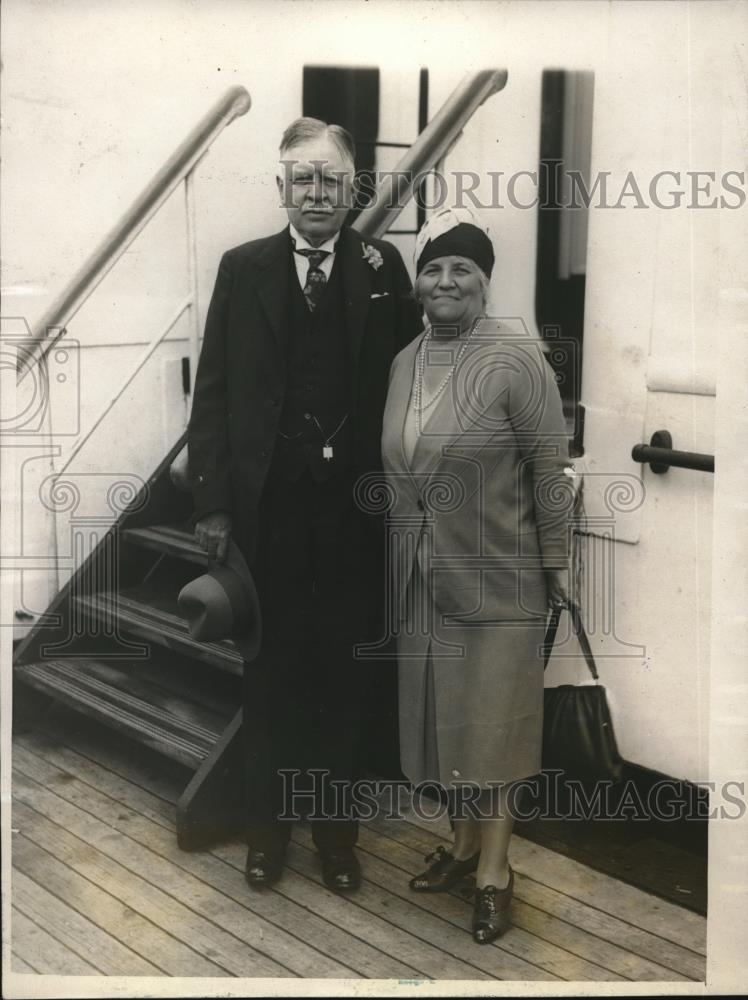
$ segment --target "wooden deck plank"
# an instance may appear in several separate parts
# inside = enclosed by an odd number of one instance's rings
[[[437,968],[444,971],[445,978],[454,977],[460,974],[453,962],[429,947],[421,948],[387,921],[363,912],[355,906],[359,892],[349,898],[330,891],[322,884],[320,868],[315,857],[304,869],[286,866],[281,880],[273,887],[282,905],[286,907],[294,903],[302,904],[308,915],[326,921],[329,926],[349,937],[347,950],[354,952],[353,959],[359,964],[358,954],[362,948],[374,947],[380,955],[378,978],[411,978],[428,979],[437,977]],[[211,853],[234,871],[237,878],[243,870],[247,845],[234,843],[215,848]],[[288,860],[292,863],[295,855],[293,846],[289,850]]]
[[[145,817],[174,830],[176,795],[171,781],[154,771],[152,775],[147,774],[145,778],[148,788],[140,782],[144,775],[144,769],[138,768],[137,780],[131,775],[123,773],[122,763],[118,755],[106,747],[101,747],[101,753],[77,732],[64,745],[43,733],[26,734],[14,737],[14,754],[19,748],[26,750],[96,788],[111,798],[122,803]]]
[[[22,768],[26,780],[42,780],[60,792],[59,796],[39,785],[34,789],[37,801],[41,797],[45,813],[57,815],[64,824],[98,847],[103,834],[96,826],[101,822],[67,800],[74,798],[85,802],[100,816],[105,811],[110,820],[115,810],[124,817],[119,822],[129,825],[132,821],[121,805],[112,801],[108,805],[96,790],[61,772],[53,765],[21,749],[14,764],[20,776]],[[418,939],[410,937],[379,918],[368,915],[364,929],[370,940],[383,925],[387,932],[386,944],[395,960],[417,970],[419,977],[432,976],[448,979],[470,979],[491,978],[487,974]],[[165,862],[148,847],[142,844],[138,856],[142,871],[155,883],[204,912],[210,904],[204,901],[213,890],[200,881],[196,898],[189,890],[189,881],[198,882],[190,874],[169,864],[167,872]],[[211,906],[213,918],[235,922],[234,914],[226,911],[235,905],[227,896],[222,896],[222,907]],[[352,904],[331,893],[320,884],[310,884],[310,891],[322,898],[330,895],[335,906]],[[117,860],[126,864],[129,857],[113,839],[107,849]],[[287,960],[299,962],[295,953],[309,947],[295,939]],[[313,878],[319,877],[310,858],[307,873]],[[335,972],[339,977],[348,978],[356,974],[350,970]],[[328,965],[343,970],[343,966],[327,958]],[[232,881],[241,886],[241,878],[232,872]],[[66,815],[72,809],[83,816]],[[187,860],[196,856],[178,852]],[[148,839],[157,831],[147,830]],[[251,914],[244,909],[246,923]],[[246,887],[245,896],[255,893]],[[413,957],[421,964],[412,966]],[[24,794],[22,787],[15,795]],[[51,795],[58,801],[48,801]]]
[[[705,957],[706,953],[706,919],[700,915],[659,898],[524,839],[519,837],[515,839],[517,846],[517,859],[524,871],[531,872],[534,880],[583,902],[601,912],[605,913]]]
[[[176,781],[145,761],[134,768],[120,747],[97,739],[91,728],[58,726],[57,733],[34,731],[13,742],[79,779],[85,786],[77,789],[69,777],[52,790],[61,797],[78,795],[78,807],[101,818],[97,808],[91,809],[89,785],[108,799],[110,825],[156,852],[210,883],[217,877],[222,892],[239,900],[246,908],[264,907],[271,920],[290,910],[299,912],[301,923],[317,920],[347,941],[347,953],[336,947],[329,950],[345,965],[356,960],[357,949],[363,944],[370,948],[369,956],[358,960],[357,971],[364,976],[378,975],[372,969],[400,960],[397,978],[447,977],[424,966],[423,953],[393,950],[390,944],[407,935],[417,944],[418,937],[390,920],[384,900],[411,908],[410,921],[426,908],[430,916],[452,926],[461,941],[482,952],[499,951],[520,939],[519,954],[504,956],[520,963],[534,943],[536,956],[550,967],[543,978],[584,969],[590,979],[684,980],[704,978],[705,919],[515,836],[511,861],[517,872],[513,928],[503,940],[487,949],[472,945],[468,932],[469,908],[455,893],[446,922],[444,913],[407,891],[407,878],[423,866],[421,855],[450,839],[448,821],[435,824],[410,813],[407,821],[384,821],[382,817],[362,826],[360,844],[370,907],[360,905],[357,895],[345,899],[321,887],[317,860],[301,827],[289,857],[291,865],[273,891],[258,893],[244,888],[242,876],[246,846],[239,844],[224,845],[207,854],[186,854],[177,849],[173,835]],[[673,915],[696,918],[685,922],[685,939],[700,947],[683,946],[684,927]],[[118,820],[117,803],[136,816]],[[625,896],[625,906],[618,908],[621,888]],[[513,971],[504,978],[528,978]],[[438,896],[439,908],[446,897]]]
[[[423,913],[427,913],[451,925],[457,932],[459,942],[469,944],[468,954],[475,955],[474,960],[488,961],[489,952],[498,952],[490,957],[490,964],[504,969],[508,966],[517,973],[513,978],[526,978],[540,970],[558,979],[606,981],[623,978],[598,965],[582,960],[514,926],[498,941],[489,948],[481,948],[477,957],[469,931],[473,903],[441,892],[437,898],[427,893],[412,893],[408,887],[408,874],[371,854],[362,852],[362,865],[367,879],[406,903],[413,910],[416,922],[424,921]],[[311,837],[307,829],[300,829],[294,833],[294,838],[310,847]],[[521,977],[523,963],[528,963],[530,967]],[[362,835],[366,836],[366,831],[362,829]]]
[[[511,928],[491,949],[505,952],[568,981],[613,981],[627,978],[595,962],[582,958],[552,942],[544,940],[520,925],[517,920],[517,907],[513,902]],[[437,894],[413,893],[407,885],[411,874],[392,864],[390,858],[379,856],[371,848],[373,834],[362,828],[359,844],[362,849],[362,864],[367,878],[406,901],[412,907],[432,914],[452,924],[464,935],[468,934],[472,909],[472,902],[458,896],[444,893]]]
[[[11,972],[19,974],[27,974],[36,975],[38,974],[37,970],[27,963],[14,952],[11,953]]]
[[[146,959],[142,953],[153,948],[153,926],[146,922],[140,933],[133,935],[134,914],[107,894],[55,862],[53,858],[26,838],[14,837],[12,889],[14,905],[37,924],[43,926],[60,942],[100,969],[104,975],[165,975],[163,967]],[[135,946],[136,951],[121,942],[119,936],[128,936]],[[75,901],[77,910],[62,900]]]
[[[506,955],[498,961],[474,944],[470,950],[464,950],[465,939],[470,940],[464,929],[455,930],[445,925],[436,935],[429,933],[427,927],[418,925],[418,914],[414,911],[412,920],[404,922],[393,915],[393,907],[400,902],[370,883],[365,870],[363,887],[347,898],[328,891],[320,882],[318,860],[309,835],[309,846],[294,839],[289,847],[287,865],[282,878],[276,886],[276,891],[287,895],[289,899],[298,898],[302,882],[306,883],[304,903],[319,912],[324,913],[376,941],[416,967],[418,978],[482,978],[481,973],[497,979],[554,979],[536,967]],[[234,844],[223,844],[212,851],[239,870],[243,859],[242,846]],[[469,975],[455,968],[456,957],[476,967]],[[450,963],[442,973],[445,962]]]
[[[174,844],[169,804],[121,779],[69,749],[58,750],[54,755],[56,763],[51,760],[52,748],[42,751],[48,768],[41,776],[62,795],[92,809],[98,816],[149,847],[174,858],[178,865],[201,865],[204,878],[211,866],[206,863],[206,855],[194,855],[179,851]],[[463,975],[466,971],[455,968],[453,959],[449,958],[449,967],[438,971],[444,957],[429,953],[419,941],[410,942],[410,952],[421,963],[415,966],[395,962],[395,956],[402,956],[404,945],[403,930],[372,916],[372,912],[325,889],[320,883],[318,866],[312,851],[307,851],[303,871],[288,869],[275,891],[286,896],[287,904],[301,903],[308,911],[304,919],[305,928],[309,931],[309,914],[316,913],[345,929],[346,934],[360,936],[360,943],[352,942],[359,950],[363,941],[373,943],[383,950],[379,963],[379,976],[387,978],[440,975],[443,979]],[[542,968],[507,954],[487,956],[486,950],[474,945],[462,923],[451,931],[460,949],[467,942],[469,955],[488,976],[513,979],[554,978]],[[240,844],[217,850],[217,858],[222,858],[235,868],[234,886],[227,886],[225,869],[218,871],[224,892],[241,885],[246,848]],[[20,752],[20,765],[34,760],[27,741]],[[102,800],[90,782],[94,782],[116,799]],[[162,825],[158,830],[140,813],[148,810]],[[78,788],[71,776],[88,783]],[[131,805],[138,809],[130,814],[121,811]],[[267,894],[252,893],[252,898],[267,899]],[[215,874],[209,879],[215,884]]]
[[[130,858],[131,863],[140,868],[140,876],[127,867],[127,851],[123,852],[119,836],[98,830],[95,844],[88,825],[71,819],[68,804],[26,779],[16,777],[16,796],[31,799],[39,809],[24,813],[28,837],[64,863],[92,881],[105,887],[108,892],[167,932],[183,945],[184,956],[171,973],[186,975],[289,976],[289,971],[252,947],[244,938],[247,930],[242,926],[235,927],[236,934],[229,933],[196,910],[186,906],[159,887],[147,865],[140,865],[142,857]],[[122,865],[109,852],[119,854],[126,862]],[[56,825],[49,814],[58,816],[63,825]],[[76,830],[72,834],[66,827]]]
[[[75,757],[97,765],[119,779],[121,789],[142,790],[151,804],[159,803],[158,808],[165,808],[165,814],[173,830],[176,816],[176,803],[180,792],[190,778],[190,772],[170,759],[158,756],[148,748],[137,744],[113,731],[106,732],[106,739],[101,738],[104,731],[101,724],[82,716],[77,716],[75,728],[71,724],[69,715],[77,714],[60,705],[54,715],[45,721],[43,730],[39,728],[32,731],[13,735],[13,747],[24,747],[53,762],[62,763],[68,753],[73,752]]]
[[[526,931],[541,941],[556,945],[561,949],[598,967],[597,973],[588,977],[602,980],[619,978],[646,981],[680,981],[691,978],[678,969],[672,969],[642,957],[622,946],[581,928],[571,921],[557,917],[553,913],[526,902],[523,898],[528,880],[517,877],[512,914],[514,929]],[[362,825],[359,838],[359,846],[366,854],[366,870],[372,870],[370,858],[383,860],[402,885],[426,866],[422,854],[393,839]],[[449,895],[454,896],[455,903],[464,905],[461,891],[450,894],[440,894],[436,899],[428,894],[417,894],[418,905],[444,906]],[[596,917],[594,911],[588,914],[590,924],[594,926]],[[505,948],[510,937],[509,933],[501,940]],[[696,959],[695,968],[701,969],[700,961]],[[566,960],[561,956],[556,956],[560,962]]]
[[[365,871],[362,887],[350,900],[370,914],[380,916],[413,938],[434,946],[474,968],[473,975],[447,976],[432,970],[432,966],[427,966],[428,973],[436,978],[478,978],[475,973],[479,971],[496,979],[556,980],[561,977],[539,966],[493,948],[486,948],[474,943],[464,924],[458,927],[436,915],[417,909],[412,903],[370,881]],[[294,832],[294,845],[296,849],[289,853],[288,864],[297,872],[306,873],[317,868],[309,828],[298,828]]]
[[[350,901],[329,892],[319,885],[320,878],[314,858],[308,864],[308,879],[288,870],[275,890],[285,896],[291,904],[295,901],[345,928],[346,934],[359,936],[361,941],[376,943],[388,955],[384,968],[380,957],[378,976],[405,978],[434,974],[422,966],[418,969],[395,963],[392,955],[396,953],[403,934],[385,923],[382,927],[358,907],[352,907]],[[68,748],[48,748],[43,751],[44,759],[53,764],[51,757],[70,774],[94,785],[124,805],[131,806],[141,814],[149,813],[165,827],[161,832],[139,822],[143,815],[129,817],[124,828],[128,834],[151,847],[176,857],[178,864],[194,863],[194,856],[175,850],[170,806],[162,800],[134,786]],[[511,962],[506,955],[503,963],[493,960],[485,971],[506,978],[526,978],[538,975],[538,968],[520,962]],[[225,854],[218,853],[239,871],[243,870],[245,847],[239,846]],[[102,812],[108,805],[97,800],[96,813],[116,825],[118,821],[110,806],[105,817]],[[458,936],[466,934],[465,927],[461,923]],[[81,795],[90,799],[90,792],[81,789]],[[68,780],[62,793],[67,794],[70,784]],[[482,949],[476,949],[474,954],[481,955]]]
[[[287,868],[279,887],[291,895],[296,892],[297,880],[286,879],[286,874],[306,877],[309,887],[308,904],[333,916],[337,911],[339,920],[349,921],[374,935],[401,961],[415,967],[417,978],[481,980],[500,977],[495,970],[488,971],[479,956],[468,955],[450,939],[449,928],[418,926],[412,914],[398,913],[394,905],[396,901],[387,895],[380,893],[364,876],[361,886],[356,892],[345,898],[328,890],[320,881],[311,882],[320,879],[320,867],[315,850],[310,850],[297,843],[291,843],[287,855]]]
[[[216,962],[204,956],[203,952],[210,949],[210,940],[200,939],[187,922],[167,905],[161,909],[155,903],[146,883],[115,864],[103,853],[91,847],[26,804],[16,801],[17,820],[28,833],[27,839],[51,857],[56,866],[69,868],[93,885],[97,885],[113,896],[136,914],[122,929],[122,936],[127,940],[129,922],[150,928],[152,946],[146,950],[148,957],[154,957],[157,951],[160,966],[170,975],[186,975],[223,977],[232,974],[219,961],[219,952],[215,953]]]
[[[54,781],[54,767],[64,767],[69,775],[102,787],[122,805],[136,807],[137,814],[120,818],[113,803],[91,798],[90,786],[76,790],[69,778],[59,788],[59,793],[89,804],[99,816],[116,826],[120,824],[128,834],[151,847],[175,857],[177,864],[194,864],[206,855],[186,854],[175,848],[168,803],[132,785],[74,751],[63,748],[54,753],[57,764],[47,758],[54,754],[51,747],[42,751],[51,770],[47,774],[47,781]],[[418,950],[422,963],[415,968],[394,961],[403,946],[403,930],[394,928],[386,921],[381,922],[366,911],[321,886],[316,858],[311,853],[305,870],[306,877],[289,869],[276,888],[277,892],[286,896],[289,904],[300,901],[307,910],[305,924],[309,924],[309,913],[314,912],[343,927],[348,935],[360,935],[360,940],[377,944],[387,957],[384,967],[380,955],[379,976],[405,978],[435,975],[422,946]],[[486,973],[516,979],[536,977],[544,973],[530,964],[514,960],[505,955],[503,962],[491,961]],[[226,859],[237,871],[233,883],[240,886],[246,848],[242,845],[234,845],[227,854],[218,852],[218,856]],[[163,826],[160,830],[144,823],[143,810],[150,812]],[[458,942],[470,937],[462,926],[455,932]],[[486,952],[471,943],[474,961]],[[259,894],[264,900],[268,894]]]
[[[149,816],[168,829],[169,843],[173,842],[173,823],[171,806],[161,798],[141,789],[98,764],[65,747],[46,746],[43,750],[44,759],[53,758],[60,767],[145,816]],[[577,963],[573,954],[569,957],[564,952],[539,938],[533,941],[524,940],[520,935],[519,947],[510,940],[508,949],[510,954],[518,947],[517,955],[531,962],[539,956],[532,950],[540,947],[540,966],[567,979],[618,979],[615,969],[609,971],[595,964],[593,958],[587,966],[582,962]],[[344,923],[348,932],[366,935],[370,921],[363,914],[359,919],[361,928],[351,926],[351,911],[346,901],[337,899],[337,904],[342,912],[330,914],[330,918]],[[278,887],[279,891],[308,906],[315,904],[308,899],[308,890],[299,879],[289,881],[287,872]],[[457,903],[460,918],[454,921],[464,935],[469,919],[469,909],[462,904]],[[243,847],[226,858],[237,868],[244,862]],[[414,975],[416,970],[403,968],[389,973],[400,978]],[[142,834],[150,847],[154,845],[154,831],[144,828]],[[401,888],[397,884],[398,875],[394,873],[388,889]],[[523,978],[528,970],[516,968],[515,977]],[[128,821],[127,831],[132,837],[136,833]],[[27,748],[32,742],[26,738],[20,742]],[[414,897],[405,890],[404,897],[412,902]],[[400,873],[398,880],[404,884],[408,878]],[[366,828],[362,826],[362,837],[366,837]],[[553,968],[556,960],[560,968]]]
[[[516,835],[510,849],[513,867],[532,877],[534,881],[571,897],[587,905],[702,956],[706,955],[706,918],[700,915],[654,896]],[[444,819],[433,823],[408,810],[404,814],[404,821],[388,821],[387,826],[406,822],[413,847],[426,853],[434,849],[434,845],[451,841],[448,820]],[[381,830],[384,820],[379,817],[372,821]]]
[[[101,975],[101,970],[85,960],[55,939],[52,935],[38,925],[18,909],[13,908],[11,919],[11,931],[14,952],[23,961],[28,962],[31,967],[44,969],[48,975],[65,975],[96,976]]]
[[[542,848],[547,856],[541,872],[524,856],[522,838],[514,837],[510,850],[511,861],[516,873],[515,896],[525,902],[573,924],[614,944],[620,945],[642,957],[680,973],[686,978],[703,981],[706,971],[703,953],[674,942],[667,934],[667,925],[661,934],[637,923],[635,913],[627,912],[631,919],[617,915],[615,904],[620,883],[606,876],[608,896],[605,910],[589,903],[582,892],[576,892],[576,887],[567,869],[556,880],[553,861],[564,862],[568,859]],[[371,828],[404,844],[423,855],[434,850],[436,845],[449,843],[449,827],[445,820],[446,836],[432,833],[426,821],[388,820],[378,817],[369,822]],[[651,898],[645,893],[640,893],[644,910],[649,910]],[[705,935],[706,920],[698,917],[703,926],[702,941]]]
[[[266,918],[279,922],[288,931],[293,931],[303,940],[352,968],[354,973],[371,978],[411,978],[421,974],[418,969],[397,960],[391,949],[397,945],[397,936],[391,933],[384,941],[369,920],[352,920],[346,901],[327,892],[316,877],[314,882],[298,877],[279,895],[275,892],[258,892],[247,888],[243,875],[246,845],[236,845],[235,866],[229,867],[223,860],[209,853],[195,853],[180,851],[176,844],[172,825],[167,822],[157,824],[129,808],[129,798],[119,779],[110,775],[102,768],[68,751],[64,756],[65,773],[50,762],[38,759],[37,768],[46,763],[47,769],[36,773],[51,782],[57,781],[60,794],[75,803],[82,803],[93,809],[99,817],[150,851],[155,852]],[[117,801],[80,779],[81,774],[118,794]],[[334,905],[315,908],[315,895],[333,895]],[[18,765],[34,766],[32,755],[23,747]],[[135,803],[141,805],[150,794],[134,789]],[[337,924],[319,916],[319,911],[339,920]]]

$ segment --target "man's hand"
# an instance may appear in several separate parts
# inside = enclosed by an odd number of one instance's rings
[[[563,569],[547,569],[546,574],[548,605],[553,609],[554,607],[567,606],[570,599],[569,584],[569,570],[565,568]]]
[[[195,526],[195,537],[202,549],[207,552],[209,558],[221,563],[225,561],[232,524],[230,515],[224,511],[215,511],[201,519]]]

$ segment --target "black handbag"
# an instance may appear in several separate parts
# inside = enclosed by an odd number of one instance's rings
[[[623,774],[623,760],[619,755],[604,686],[595,683],[584,685],[563,685],[545,688],[542,759],[543,770],[562,770],[561,780],[576,779],[583,781],[609,780],[620,781]],[[598,674],[588,639],[582,623],[578,606],[571,602],[568,607],[573,627],[592,678],[597,682]],[[545,668],[551,655],[562,609],[554,609],[549,620],[544,644]]]

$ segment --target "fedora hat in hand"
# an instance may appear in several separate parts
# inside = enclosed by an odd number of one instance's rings
[[[246,661],[254,660],[259,651],[261,639],[261,619],[258,595],[249,569],[237,545],[230,539],[224,564],[209,564],[208,572],[185,585],[178,595],[178,606],[183,617],[188,621],[190,637],[203,642],[212,642],[230,638]]]

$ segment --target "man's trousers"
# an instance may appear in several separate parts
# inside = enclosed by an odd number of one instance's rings
[[[250,844],[259,848],[288,842],[293,817],[308,815],[318,847],[353,846],[358,830],[350,809],[350,784],[356,777],[357,742],[361,724],[364,678],[371,672],[354,657],[354,645],[372,640],[379,626],[384,582],[377,568],[376,537],[354,502],[352,477],[340,475],[318,484],[307,470],[298,481],[289,482],[272,470],[263,495],[260,517],[260,541],[252,569],[260,597],[263,634],[260,656],[244,668],[244,728],[247,765]]]

